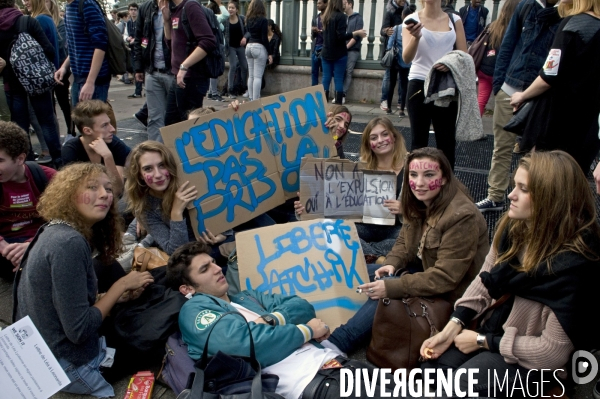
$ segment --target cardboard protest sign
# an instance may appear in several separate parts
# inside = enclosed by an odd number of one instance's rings
[[[47,399],[71,382],[30,318],[27,316],[7,327],[0,332],[0,385],[2,389],[1,398],[22,398]]]
[[[299,188],[299,170],[302,157],[309,155],[322,158],[329,157],[334,149],[334,142],[325,126],[327,105],[322,86],[314,86],[309,88],[264,98],[240,105],[238,112],[228,109],[160,129],[163,140],[178,161],[178,178],[180,183],[188,181],[198,189],[199,197],[193,203],[190,216],[196,237],[208,228],[215,235],[241,224],[295,196]]]
[[[318,316],[333,328],[345,323],[368,299],[355,291],[358,286],[369,281],[364,256],[353,221],[320,219],[316,220],[282,224],[238,233],[236,239],[241,289],[255,289],[259,291],[287,295],[297,295],[309,301],[314,307]]]
[[[396,199],[396,181],[397,177],[394,172],[387,172],[363,170],[364,180],[364,189],[363,223],[367,223],[385,225],[395,225],[396,217],[383,205],[385,200]]]
[[[304,211],[301,216],[301,220],[311,220],[323,217],[328,217],[359,221],[372,224],[395,225],[395,215],[391,214],[387,208],[383,206],[383,200],[396,198],[396,174],[392,172],[364,170],[365,165],[360,163],[354,163],[348,160],[307,158],[302,160],[300,184],[300,201],[304,206]]]

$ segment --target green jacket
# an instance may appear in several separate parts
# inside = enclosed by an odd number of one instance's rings
[[[275,326],[251,322],[249,324],[255,347],[256,357],[263,369],[284,359],[305,343],[312,339],[312,329],[304,323],[316,317],[313,305],[298,296],[285,296],[277,294],[260,293],[254,290],[247,290],[230,297],[231,302],[238,304],[260,315],[270,315],[277,321]],[[213,325],[224,313],[238,311],[232,305],[211,295],[196,294],[180,309],[179,324],[184,342],[188,345],[188,352],[190,357],[197,360],[201,357],[207,337]],[[246,323],[239,317],[228,316],[214,327],[215,331],[211,336],[208,350],[211,357],[218,351],[239,356],[249,356],[249,338]]]

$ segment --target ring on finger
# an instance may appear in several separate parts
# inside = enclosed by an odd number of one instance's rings
[[[372,288],[368,290],[370,292],[368,293],[373,293],[374,292],[374,288],[373,290]]]

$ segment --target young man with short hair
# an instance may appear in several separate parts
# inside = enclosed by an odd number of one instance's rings
[[[321,320],[316,318],[313,306],[301,297],[263,293],[253,290],[247,290],[231,296],[227,293],[229,286],[221,269],[210,256],[211,248],[204,243],[192,242],[183,245],[171,255],[167,267],[167,284],[190,299],[183,306],[179,315],[179,324],[183,340],[187,343],[189,356],[196,360],[201,357],[206,340],[214,325],[215,333],[211,335],[208,355],[213,356],[218,351],[231,355],[248,356],[250,340],[246,323],[238,317],[227,316],[221,323],[213,324],[228,312],[240,312],[248,322],[257,358],[263,373],[279,375],[276,392],[287,398],[299,398],[304,394],[314,399],[336,397],[340,391],[340,369],[345,368],[362,368],[372,371],[373,367],[365,363],[348,359],[332,344],[325,340],[330,336],[329,327]],[[355,397],[367,397],[364,381],[360,393]],[[377,386],[372,397],[379,398],[382,390]],[[314,391],[321,394],[306,394]],[[393,388],[393,381],[388,387]],[[329,395],[324,394],[329,390]]]
[[[360,55],[362,38],[358,36],[348,40],[346,46],[348,50],[348,54],[347,63],[343,87],[343,99],[342,104],[345,104],[345,98],[350,86],[352,79],[352,74],[358,60],[360,60]],[[354,0],[343,0],[344,10],[347,16],[347,32],[353,32],[357,30],[362,30],[364,26],[364,22],[362,16],[357,12],[353,12]]]
[[[36,208],[39,198],[43,190],[37,187],[40,182],[44,188],[56,173],[54,169],[31,163],[31,168],[37,169],[33,172],[29,165],[25,163],[26,156],[30,148],[27,134],[16,123],[0,121],[0,274],[7,275],[8,271],[15,270],[19,266],[24,253],[40,226],[45,222],[38,214]],[[38,174],[37,181],[34,177],[34,172]]]
[[[487,20],[489,12],[487,8],[481,5],[481,0],[471,0],[470,3],[464,6],[459,10],[459,14],[462,20],[464,27],[468,47],[470,46],[477,37],[484,29],[487,24]]]
[[[116,197],[120,196],[123,191],[123,174],[125,163],[131,149],[115,135],[115,129],[111,124],[108,114],[111,108],[105,103],[98,100],[89,100],[78,103],[72,112],[73,122],[81,134],[77,139],[70,140],[63,145],[62,152],[62,157],[65,165],[76,162],[83,162],[100,163],[106,166],[109,175],[114,181],[113,190]]]
[[[108,92],[111,77],[108,62],[105,56],[108,45],[108,34],[103,13],[96,0],[67,0],[65,19],[69,55],[55,74],[55,79],[58,84],[62,84],[62,78],[70,67],[73,74],[73,83],[71,87],[71,100],[73,108],[80,101],[95,99],[107,101]],[[79,1],[83,1],[83,13],[79,13]]]

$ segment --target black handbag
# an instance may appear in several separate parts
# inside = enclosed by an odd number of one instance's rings
[[[522,104],[517,110],[513,112],[513,115],[509,122],[504,126],[504,130],[514,133],[520,136],[524,135],[524,130],[526,126],[529,119],[532,108],[533,103],[532,101],[528,101]]]
[[[274,392],[280,378],[272,374],[261,374],[261,367],[256,359],[253,339],[250,328],[243,316],[237,312],[226,312],[215,322],[208,335],[201,358],[195,365],[195,375],[190,376],[189,386],[178,395],[176,399],[262,399],[266,398],[279,399],[284,399],[284,397]],[[216,355],[210,358],[208,356],[208,346],[210,337],[215,327],[227,315],[236,315],[243,318],[247,325],[250,341],[250,357],[231,356],[218,351]]]
[[[391,48],[385,53],[381,59],[380,63],[382,67],[387,68],[391,68],[391,67],[396,59],[397,59],[399,51],[397,46],[395,42],[398,29],[394,29],[394,33],[392,36],[389,40],[393,40],[393,44]]]

